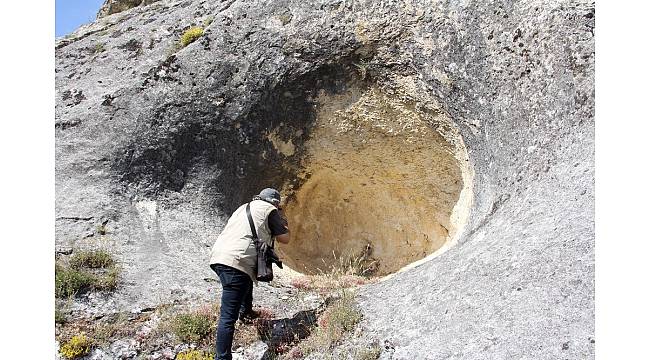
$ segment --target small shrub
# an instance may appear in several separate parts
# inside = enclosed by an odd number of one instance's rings
[[[96,276],[95,279],[93,288],[97,290],[112,291],[116,289],[118,284],[120,270],[116,267],[111,267],[105,275],[101,276]]]
[[[90,339],[84,334],[80,334],[74,336],[67,342],[61,346],[60,351],[61,355],[67,359],[76,359],[84,356],[88,354],[92,347],[92,343]]]
[[[70,261],[70,266],[73,268],[78,269],[83,267],[88,268],[106,268],[114,265],[114,261],[111,255],[105,251],[100,250],[98,251],[87,251],[79,252],[74,254]]]
[[[64,267],[60,265],[56,265],[55,270],[55,296],[60,298],[74,296],[92,288],[95,282],[95,278],[92,274],[74,269]]]
[[[210,360],[214,359],[214,354],[198,350],[188,350],[178,354],[175,359],[178,360]]]
[[[183,342],[197,342],[207,337],[213,331],[216,322],[213,316],[209,316],[205,314],[195,312],[191,313],[180,314],[175,317],[172,322],[172,329],[175,335]]]
[[[73,258],[71,262],[76,266],[67,267],[58,263],[55,266],[55,297],[62,298],[76,296],[85,292],[93,290],[113,291],[117,288],[120,269],[113,264],[106,270],[102,270],[100,274],[91,272],[86,267],[81,264],[87,265],[87,258],[82,256],[76,260]]]
[[[214,354],[198,350],[188,350],[178,354],[175,359],[178,360],[210,360],[214,359]]]
[[[191,28],[185,31],[182,35],[180,39],[180,43],[181,47],[185,47],[195,41],[203,35],[204,31],[202,27],[191,27]]]

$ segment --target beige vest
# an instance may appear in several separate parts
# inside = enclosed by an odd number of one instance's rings
[[[229,266],[244,272],[249,275],[254,282],[256,282],[256,248],[252,239],[252,235],[246,211],[246,204],[242,204],[232,215],[221,233],[216,240],[212,248],[210,264],[221,264]],[[250,203],[251,214],[259,238],[271,245],[271,233],[269,228],[267,219],[272,210],[276,209],[273,205],[261,200],[255,200]]]

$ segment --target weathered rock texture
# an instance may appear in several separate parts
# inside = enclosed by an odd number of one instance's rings
[[[366,337],[385,344],[384,358],[411,359],[594,358],[594,3],[587,1],[320,1],[195,1],[161,1],[107,16],[56,42],[56,241],[58,250],[103,246],[117,255],[125,271],[121,290],[112,296],[90,298],[74,306],[98,313],[151,306],[163,302],[212,298],[213,275],[207,265],[209,249],[231,210],[265,186],[283,187],[294,195],[286,207],[301,234],[311,233],[307,220],[333,227],[320,233],[336,239],[339,253],[373,241],[378,233],[391,233],[373,244],[380,257],[388,258],[395,240],[395,268],[429,254],[445,243],[438,256],[360,291]],[[177,49],[178,37],[191,26],[206,26],[205,35],[185,48]],[[361,185],[373,175],[356,170],[370,166],[376,173],[378,187],[367,193]],[[423,232],[434,240],[413,242],[414,252],[405,251],[405,241]],[[296,259],[314,250],[307,245],[284,250]],[[359,120],[338,136],[328,132],[356,116]],[[354,211],[368,205],[373,212],[355,223]],[[365,201],[377,192],[390,209]],[[371,236],[349,239],[369,225]],[[103,223],[109,232],[103,237],[94,230]],[[385,109],[371,104],[378,98],[389,104]],[[408,132],[422,128],[410,143]],[[439,159],[429,172],[425,169],[433,158]],[[387,136],[391,128],[407,134]],[[313,185],[320,176],[323,192]],[[321,150],[332,145],[332,157]],[[339,115],[323,115],[329,108]],[[399,238],[398,227],[408,236]]]
[[[148,5],[160,0],[105,0],[97,14],[98,19],[106,16],[128,10],[134,7],[144,5]]]

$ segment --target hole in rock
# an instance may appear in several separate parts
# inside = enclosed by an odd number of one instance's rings
[[[316,74],[311,74],[279,88],[263,105],[254,110],[253,115],[271,125],[266,135],[273,157],[289,173],[281,190],[286,197],[285,212],[290,224],[291,244],[277,246],[283,259],[292,269],[309,274],[331,271],[352,259],[362,259],[362,267],[376,275],[388,274],[425,257],[450,244],[466,221],[470,206],[472,175],[463,141],[451,120],[432,98],[414,92],[411,79],[396,77],[390,86],[380,86],[360,79],[353,70],[329,68]]]

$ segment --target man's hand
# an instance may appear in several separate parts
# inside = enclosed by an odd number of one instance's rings
[[[290,240],[290,238],[289,233],[284,233],[286,234],[279,235],[274,238],[279,242],[284,244],[288,244]]]

